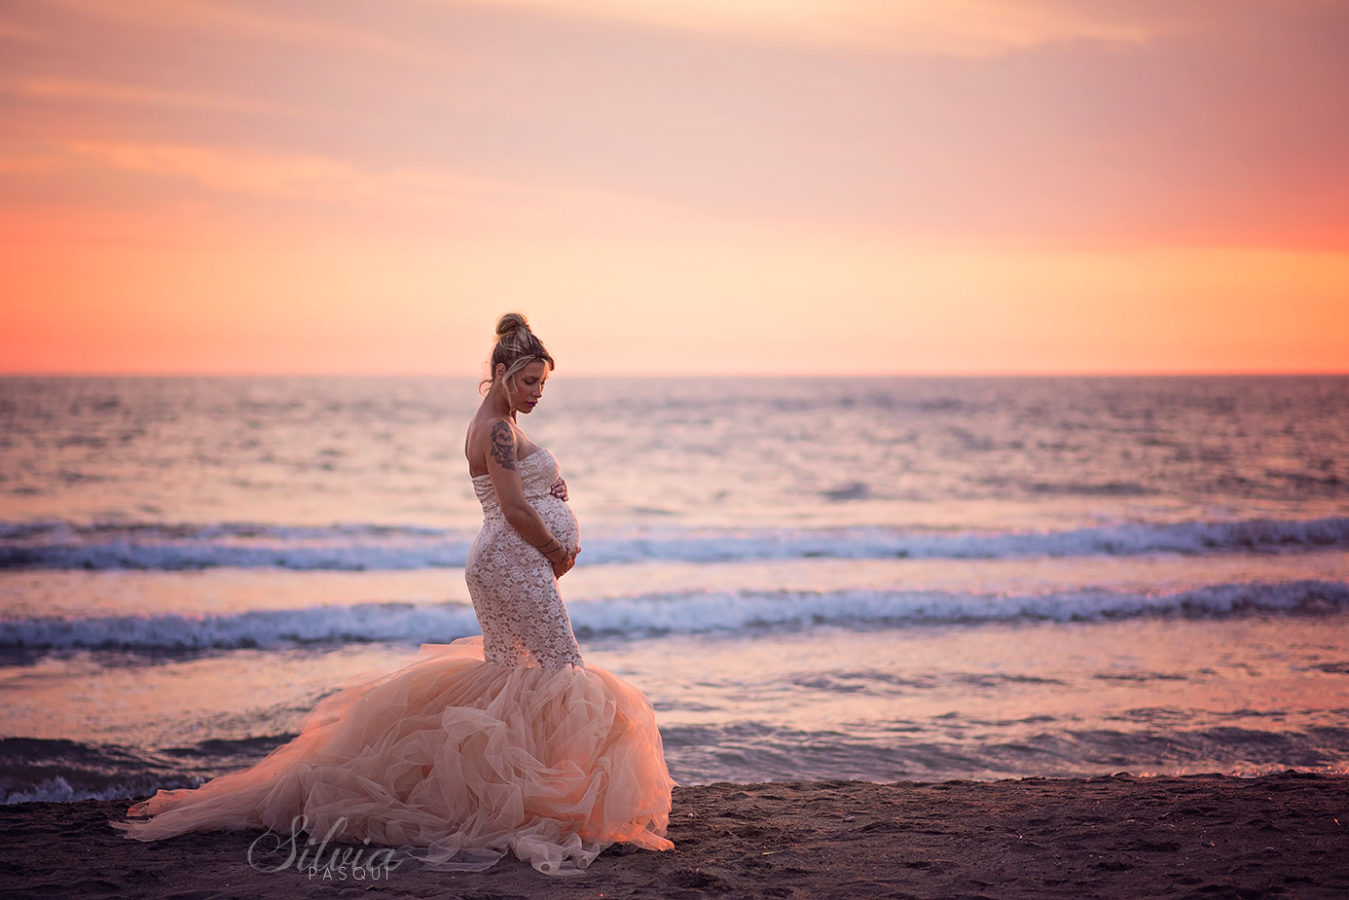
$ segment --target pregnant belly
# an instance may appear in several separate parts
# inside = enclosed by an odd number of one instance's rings
[[[569,506],[563,501],[550,495],[531,501],[533,505],[556,538],[569,548],[577,545],[579,536],[578,523]]]

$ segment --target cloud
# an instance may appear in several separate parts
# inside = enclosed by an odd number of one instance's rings
[[[56,78],[0,78],[0,92],[44,102],[84,103],[154,107],[188,107],[224,113],[255,112],[280,113],[296,110],[256,98],[156,87]]]
[[[127,229],[155,229],[155,221],[184,207],[202,209],[247,228],[248,217],[263,217],[257,227],[275,228],[279,218],[315,232],[366,230],[374,220],[382,232],[457,234],[462,239],[534,240],[561,236],[632,235],[691,227],[689,210],[611,192],[544,183],[500,180],[455,170],[399,167],[369,168],[331,157],[152,142],[72,141],[46,150],[0,154],[0,176],[9,176],[38,193],[26,205],[16,202],[27,195],[11,189],[10,213],[35,226],[44,206],[63,210],[55,227],[72,213],[93,217],[101,205],[117,209]]]
[[[252,8],[246,3],[212,2],[208,0],[138,0],[126,3],[109,3],[98,0],[47,0],[49,5],[73,15],[77,20],[113,23],[151,33],[185,33],[240,36],[266,43],[306,44],[353,50],[402,53],[409,49],[400,42],[373,31],[345,24],[340,15],[342,6],[335,6],[327,18],[278,13],[275,4],[262,4]]]
[[[23,43],[40,42],[43,38],[42,32],[32,28],[0,20],[0,41]]]
[[[1110,6],[1051,3],[1001,0],[843,0],[737,0],[645,0],[479,0],[486,6],[511,7],[563,17],[581,17],[757,41],[778,41],[821,46],[837,46],[906,53],[970,56],[992,55],[1049,43],[1076,40],[1135,43],[1148,39],[1149,31],[1142,24],[1109,14]]]

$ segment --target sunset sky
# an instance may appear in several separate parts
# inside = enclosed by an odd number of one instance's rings
[[[11,0],[0,7],[0,364],[2,372],[477,374],[500,312],[523,310],[558,358],[561,374],[1005,373],[1349,371],[1349,4],[1327,0],[1099,0],[217,0]]]

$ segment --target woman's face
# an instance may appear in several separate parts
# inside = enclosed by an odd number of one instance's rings
[[[506,384],[507,392],[511,408],[522,413],[530,413],[539,401],[548,375],[546,364],[542,361],[533,361],[518,372]]]

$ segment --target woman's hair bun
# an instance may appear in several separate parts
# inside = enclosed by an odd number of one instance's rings
[[[527,320],[523,314],[513,312],[502,315],[497,324],[496,329],[496,334],[498,339],[502,338],[519,329],[523,329],[528,333],[529,327]]]
[[[505,366],[504,378],[508,380],[533,361],[542,361],[550,372],[556,366],[553,359],[537,336],[533,333],[525,316],[514,311],[501,316],[496,326],[495,342],[488,363],[488,376],[481,385],[490,385],[497,380],[496,370],[498,366]]]

